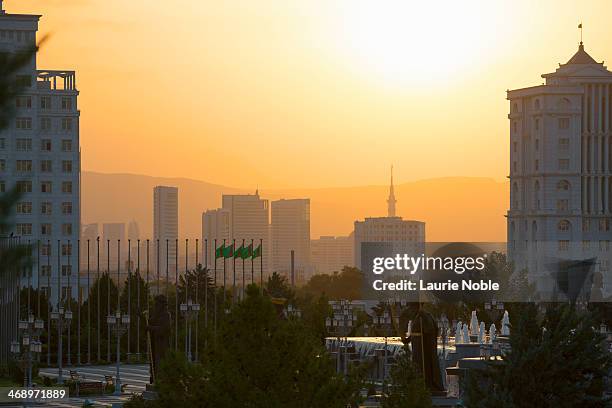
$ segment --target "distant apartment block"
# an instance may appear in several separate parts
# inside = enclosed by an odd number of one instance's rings
[[[311,262],[313,269],[313,273],[318,274],[329,274],[341,271],[343,267],[347,266],[351,267],[355,265],[354,260],[354,241],[352,233],[350,236],[322,236],[318,239],[311,240],[310,249],[311,247]]]
[[[292,283],[291,268],[291,252],[293,251],[293,260],[294,270],[293,281],[296,285],[305,283],[311,275],[310,252],[310,199],[283,199],[271,202],[272,257],[273,265],[272,270],[287,277],[288,281]]]
[[[225,242],[230,242],[230,211],[225,209],[214,209],[205,211],[202,215],[202,264],[206,264],[209,268],[213,268],[215,259],[215,244],[218,248]]]
[[[178,187],[156,186],[154,189],[154,213],[153,232],[154,246],[160,248],[155,262],[159,262],[159,270],[165,272],[167,269],[169,276],[174,276],[174,272],[177,265],[178,213]]]
[[[0,134],[0,194],[15,186],[23,195],[16,209],[14,230],[1,232],[5,234],[12,233],[23,242],[38,243],[39,254],[34,254],[34,264],[31,271],[32,286],[37,288],[39,275],[42,292],[51,292],[51,303],[56,304],[59,290],[49,291],[48,282],[53,282],[54,287],[61,281],[61,297],[76,296],[76,274],[72,271],[78,268],[78,256],[77,245],[80,235],[80,153],[78,95],[75,71],[38,69],[36,55],[13,79],[21,88],[14,101],[15,116]],[[0,15],[0,53],[19,53],[35,47],[40,15],[11,14],[1,10]],[[39,255],[43,260],[40,265],[36,263]]]

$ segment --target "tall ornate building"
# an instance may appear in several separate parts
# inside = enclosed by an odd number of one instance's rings
[[[23,194],[16,206],[15,227],[10,233],[25,243],[34,244],[33,264],[30,277],[24,272],[23,283],[38,287],[50,295],[52,304],[57,305],[58,296],[63,299],[77,296],[78,244],[80,233],[80,154],[78,94],[75,72],[63,70],[42,70],[38,68],[36,54],[29,63],[21,68],[14,79],[20,90],[14,101],[15,115],[6,128],[0,132],[0,195],[14,186]],[[19,53],[33,48],[36,44],[36,37],[40,15],[12,14],[3,10],[0,0],[0,53]]]
[[[611,143],[612,127],[612,74],[602,62],[597,62],[585,50],[582,41],[576,53],[564,64],[560,64],[555,72],[541,75],[546,81],[542,85],[507,91],[507,98],[510,102],[510,207],[507,215],[508,253],[518,269],[526,268],[540,293],[545,296],[558,292],[554,277],[560,260],[594,260],[593,272],[603,280],[603,291],[609,294],[612,281],[610,274],[610,248],[612,213]]]

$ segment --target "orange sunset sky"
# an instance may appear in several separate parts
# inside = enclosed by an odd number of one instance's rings
[[[387,184],[389,165],[394,162],[397,182],[445,176],[480,176],[502,181],[507,174],[508,150],[506,89],[540,84],[539,74],[552,71],[575,52],[579,39],[578,22],[583,21],[586,50],[599,61],[612,58],[612,26],[609,22],[611,7],[608,1],[403,1],[262,0],[258,1],[146,0],[5,0],[7,12],[42,14],[39,31],[53,35],[38,56],[41,69],[76,69],[80,97],[83,170],[133,173],[169,177],[188,177],[240,188],[281,188]]]

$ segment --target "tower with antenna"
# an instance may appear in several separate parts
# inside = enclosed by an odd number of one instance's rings
[[[395,217],[396,215],[396,201],[394,193],[393,172],[393,164],[391,167],[391,178],[390,183],[389,196],[387,201],[388,205],[388,217]]]

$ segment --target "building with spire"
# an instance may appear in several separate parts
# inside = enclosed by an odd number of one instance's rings
[[[354,262],[355,266],[365,272],[367,277],[371,277],[371,260],[378,256],[392,256],[399,254],[422,255],[425,250],[425,223],[417,220],[405,220],[400,216],[396,216],[396,205],[397,201],[395,197],[393,179],[393,167],[391,167],[391,179],[389,189],[389,196],[387,200],[389,214],[385,217],[369,217],[362,221],[354,221]]]
[[[387,201],[388,205],[388,217],[395,217],[396,215],[396,201],[394,192],[393,173],[393,166],[391,166],[391,176],[389,193],[389,197]]]
[[[561,260],[591,260],[594,277],[604,294],[611,295],[612,277],[610,273],[610,247],[612,215],[612,159],[611,155],[612,117],[612,74],[602,62],[598,62],[587,53],[581,41],[575,54],[564,64],[559,64],[555,72],[544,74],[545,84],[507,91],[510,109],[509,117],[510,167],[510,201],[507,216],[508,254],[517,269],[527,269],[531,281],[535,283],[540,294],[546,297],[558,294],[559,288],[555,278]]]

